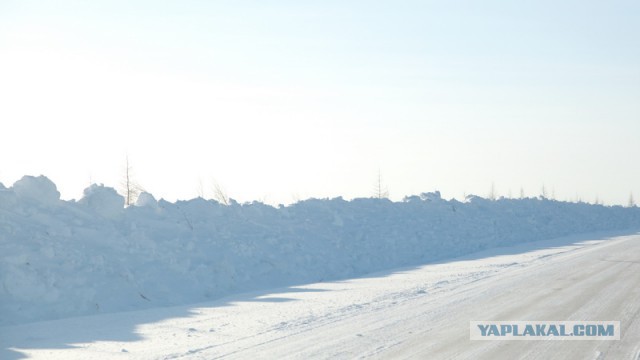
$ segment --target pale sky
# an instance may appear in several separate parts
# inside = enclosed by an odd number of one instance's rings
[[[640,2],[634,1],[476,1],[194,1],[0,0],[0,181],[7,187],[24,175],[45,175],[54,181],[65,199],[78,198],[91,182],[119,187],[127,153],[139,184],[158,198],[173,200],[194,198],[201,187],[209,198],[215,180],[237,201],[261,200],[274,204],[312,197],[371,197],[379,171],[392,199],[439,189],[446,198],[475,194],[487,196],[493,182],[499,196],[539,195],[543,185],[559,199],[594,201],[596,197],[608,204],[626,204],[631,192],[640,200]]]

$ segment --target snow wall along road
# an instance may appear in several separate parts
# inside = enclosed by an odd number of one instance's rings
[[[410,197],[399,203],[383,199],[327,200],[307,200],[285,207],[276,208],[260,203],[222,205],[214,201],[199,199],[170,203],[143,193],[135,206],[125,208],[123,198],[110,188],[93,184],[79,201],[62,201],[54,183],[47,178],[26,176],[9,188],[0,185],[0,325],[73,316],[200,302],[234,293],[264,288],[352,277],[375,271],[453,257],[493,247],[594,231],[637,229],[640,225],[640,209],[602,206],[535,199],[491,201],[473,196],[464,202],[442,200],[437,192]]]

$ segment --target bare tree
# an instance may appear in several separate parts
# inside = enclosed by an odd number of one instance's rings
[[[519,198],[522,199],[524,199],[525,195],[523,187],[521,187],[520,190]]]
[[[198,178],[197,189],[197,193],[198,197],[204,199],[205,195],[204,192],[204,188],[203,183],[201,178]]]
[[[632,192],[631,191],[628,202],[628,207],[636,207],[636,205],[634,197]]]
[[[123,194],[125,198],[125,205],[128,206],[132,205],[137,199],[140,194],[144,189],[134,180],[133,171],[129,161],[128,155],[127,154],[123,178],[121,184]]]
[[[547,195],[548,196],[546,188],[544,184],[542,186],[541,192],[541,196],[543,199],[547,199]]]
[[[215,200],[224,205],[230,205],[230,200],[226,192],[222,186],[216,181],[214,179],[213,184],[213,191],[214,195],[213,196]]]
[[[380,199],[384,198],[388,198],[389,194],[388,190],[382,183],[382,179],[380,170],[379,169],[378,174],[377,181],[374,188],[374,195],[373,193],[374,198]]]
[[[488,195],[488,199],[492,201],[495,201],[497,197],[495,184],[493,181],[491,184],[490,190]]]

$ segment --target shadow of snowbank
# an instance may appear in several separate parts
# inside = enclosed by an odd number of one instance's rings
[[[213,301],[188,305],[158,308],[129,312],[80,317],[11,326],[0,327],[0,354],[3,359],[15,360],[27,358],[26,354],[36,349],[39,356],[49,350],[52,357],[60,350],[77,348],[81,349],[89,344],[95,354],[95,343],[110,342],[98,356],[105,358],[122,356],[122,351],[140,356],[142,350],[131,348],[146,339],[140,333],[140,326],[159,326],[168,321],[173,321],[174,332],[183,337],[197,336],[203,332],[215,332],[225,326],[241,326],[241,324],[230,324],[228,320],[217,316],[221,310],[251,302],[257,306],[273,304],[284,304],[297,301],[299,296],[327,293],[338,291],[339,285],[364,279],[369,279],[374,282],[387,277],[396,277],[424,267],[431,271],[439,265],[452,265],[482,259],[483,263],[495,258],[502,258],[496,262],[497,266],[505,266],[518,265],[505,258],[512,256],[532,254],[532,259],[539,259],[548,256],[554,256],[580,247],[594,245],[614,239],[621,236],[637,234],[637,231],[617,232],[577,235],[510,246],[491,249],[455,258],[367,274],[355,279],[327,279],[323,282],[305,286],[292,286],[240,294],[229,296]],[[443,283],[448,284],[449,279],[436,277],[437,282],[426,284],[426,290],[415,287],[415,296],[426,296]],[[197,319],[206,313],[205,321]],[[494,273],[488,272],[483,277],[490,276]],[[217,346],[214,341],[210,346]],[[288,325],[283,322],[281,326]]]

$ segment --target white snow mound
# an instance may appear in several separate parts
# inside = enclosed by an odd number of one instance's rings
[[[32,176],[25,176],[16,182],[15,182],[12,188],[18,197],[26,199],[32,199],[47,205],[55,205],[60,199],[60,195],[55,184],[50,180],[44,176],[40,176],[36,177]]]
[[[290,206],[277,208],[259,203],[222,205],[214,201],[198,199],[173,203],[156,199],[150,194],[142,194],[135,206],[124,208],[124,200],[114,189],[93,184],[79,201],[62,201],[54,184],[46,178],[26,176],[9,188],[0,187],[0,325],[74,316],[199,302],[243,291],[359,276],[370,272],[458,256],[497,246],[547,239],[578,233],[636,228],[640,225],[640,209],[634,208],[610,207],[535,199],[491,201],[473,196],[465,202],[443,200],[437,192],[408,197],[402,202],[374,199],[354,199],[306,200]]]

